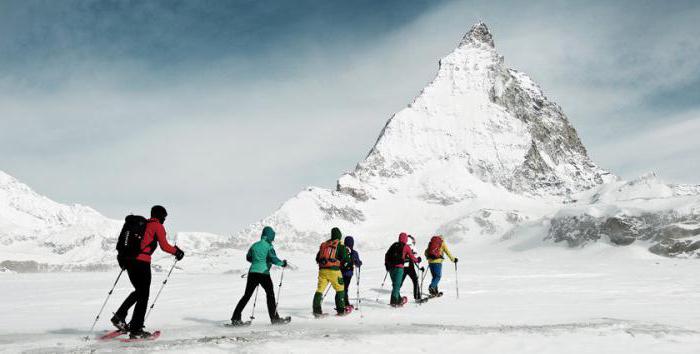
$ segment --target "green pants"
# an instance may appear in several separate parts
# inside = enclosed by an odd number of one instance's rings
[[[391,304],[401,304],[401,296],[400,291],[403,279],[404,268],[393,268],[389,271],[392,283]]]

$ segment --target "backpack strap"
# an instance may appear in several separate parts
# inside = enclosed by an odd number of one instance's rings
[[[157,237],[154,232],[153,238],[150,243],[145,246],[145,247],[141,247],[140,254],[152,255],[155,251],[158,242]],[[147,231],[149,223],[157,222],[157,221],[148,219],[146,229]],[[146,247],[150,249],[148,252],[145,251]],[[141,236],[145,238],[145,232],[144,230],[144,235]]]

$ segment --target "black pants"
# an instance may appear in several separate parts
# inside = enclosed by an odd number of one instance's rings
[[[405,267],[404,266],[404,271],[402,281],[402,286],[405,279],[408,275],[411,279],[413,283],[413,291],[414,299],[420,299],[421,297],[418,277],[416,272],[415,265],[412,263]]]
[[[135,290],[129,294],[115,314],[123,319],[127,317],[129,309],[135,304],[134,310],[129,327],[131,331],[137,331],[142,329],[144,324],[144,319],[148,302],[151,280],[151,267],[150,263],[143,262],[135,260],[130,260],[127,264],[126,270],[130,280]]]
[[[349,288],[353,275],[352,273],[348,275],[343,274],[344,288],[344,296],[345,304],[346,306],[350,305],[349,298]]]
[[[244,294],[238,303],[233,313],[232,320],[241,320],[241,314],[259,284],[265,290],[268,312],[270,319],[272,320],[278,317],[276,309],[275,298],[272,280],[269,274],[255,273],[248,273],[247,278],[247,282]]]

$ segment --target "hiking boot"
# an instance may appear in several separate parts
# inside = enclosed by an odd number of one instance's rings
[[[438,292],[437,288],[429,288],[429,294],[435,296],[439,293]]]
[[[243,326],[249,324],[239,319],[232,319],[231,321],[231,325],[234,326]]]
[[[278,317],[271,319],[271,323],[274,325],[280,325],[289,323],[291,321],[291,317],[289,316],[285,317]]]
[[[115,314],[110,320],[113,325],[120,331],[123,332],[127,332],[129,331],[129,327],[127,323],[126,324],[125,319],[124,319]]]
[[[151,337],[152,335],[151,333],[143,330],[144,329],[138,329],[140,330],[135,330],[130,332],[130,339],[146,339]]]

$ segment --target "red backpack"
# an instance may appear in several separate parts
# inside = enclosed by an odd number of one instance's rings
[[[336,254],[338,246],[340,242],[339,240],[330,240],[321,244],[319,251],[319,265],[323,268],[340,267],[340,261],[336,258]]]
[[[433,236],[430,241],[428,247],[427,251],[427,255],[428,259],[441,259],[443,258],[442,253],[442,249],[443,239],[439,236]]]

